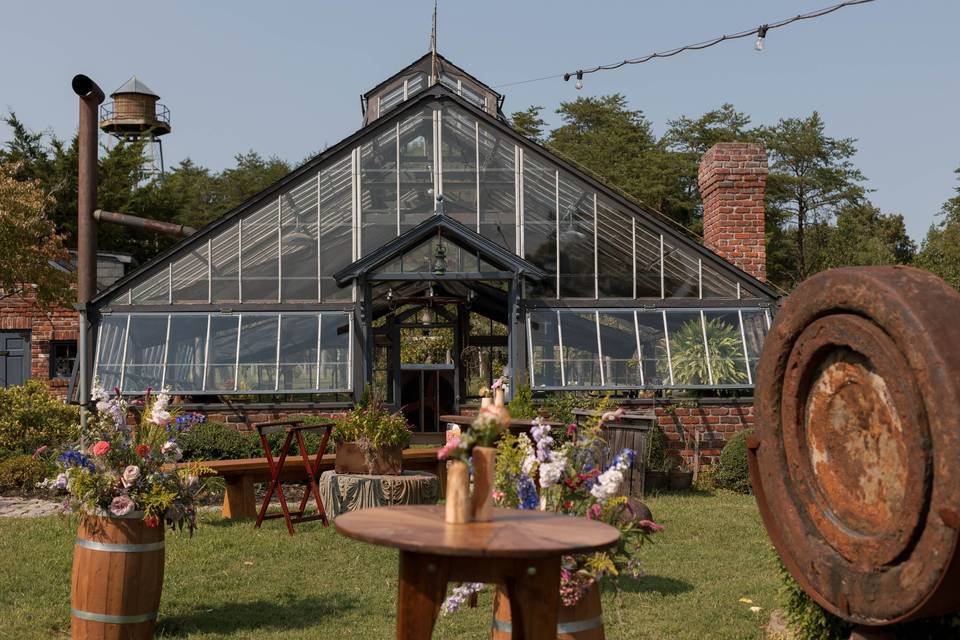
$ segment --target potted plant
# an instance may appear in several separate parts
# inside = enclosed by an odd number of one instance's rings
[[[666,438],[662,431],[659,427],[654,427],[648,433],[648,456],[646,468],[644,474],[644,491],[665,490],[669,483],[669,472],[672,465],[672,461],[666,451]]]
[[[200,479],[205,470],[197,465],[178,465],[182,454],[176,438],[203,418],[191,414],[178,417],[165,392],[151,396],[149,389],[144,400],[136,402],[140,421],[131,427],[127,422],[128,405],[120,396],[118,389],[112,398],[95,383],[93,393],[97,411],[90,418],[79,444],[73,445],[59,457],[60,475],[44,483],[51,489],[68,492],[65,508],[80,511],[80,522],[74,552],[71,604],[73,638],[105,637],[109,628],[121,627],[120,634],[128,638],[151,638],[162,589],[164,564],[164,524],[179,530],[186,526],[191,535],[196,525],[196,502],[205,488]]]
[[[336,421],[332,435],[336,445],[335,472],[341,474],[398,475],[402,473],[402,451],[409,446],[411,439],[410,428],[402,414],[393,414],[376,401],[364,406],[359,406],[348,412]]]
[[[602,620],[599,585],[603,579],[618,587],[620,577],[641,578],[638,552],[650,535],[663,527],[643,518],[627,497],[617,494],[625,472],[632,465],[634,452],[628,448],[620,451],[606,468],[600,467],[600,461],[608,458],[609,448],[602,437],[601,418],[603,411],[599,409],[586,426],[570,434],[572,439],[557,447],[549,426],[538,420],[531,430],[532,440],[525,434],[504,436],[497,446],[497,464],[494,496],[499,506],[547,510],[572,516],[597,519],[620,529],[621,536],[617,546],[608,550],[581,556],[563,557],[560,586],[561,606],[559,618],[564,629],[574,626],[585,631],[602,634]],[[494,638],[510,638],[509,599],[499,590],[495,599]],[[471,594],[484,587],[481,583],[460,584],[443,605],[443,612],[449,613],[458,609]]]
[[[675,465],[668,471],[668,485],[671,490],[684,491],[688,491],[692,488],[693,482],[693,472],[685,464]]]

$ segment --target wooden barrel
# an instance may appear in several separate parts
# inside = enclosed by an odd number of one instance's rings
[[[164,530],[162,525],[152,528],[145,525],[141,516],[123,518],[84,516],[79,526],[75,546],[72,577],[71,614],[72,639],[77,640],[135,640],[152,638],[161,596],[164,568]]]
[[[814,600],[832,613],[862,626],[876,627],[960,610],[960,321],[960,294],[931,273],[908,267],[861,267],[825,271],[803,282],[787,299],[767,336],[756,376],[756,435],[747,440],[751,478],[764,524],[787,569]]]
[[[570,607],[560,606],[557,628],[557,640],[605,640],[599,587],[595,582],[575,606]],[[510,640],[512,636],[512,622],[509,600],[502,588],[498,588],[494,601],[494,617],[492,627],[492,640]]]

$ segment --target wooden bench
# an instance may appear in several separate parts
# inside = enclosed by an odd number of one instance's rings
[[[268,462],[265,457],[258,458],[206,461],[199,463],[213,471],[212,475],[224,477],[226,484],[222,513],[224,518],[233,519],[250,518],[254,520],[257,516],[257,504],[254,486],[256,482],[269,482],[271,478]],[[440,479],[441,496],[445,485],[446,462],[437,459],[437,448],[418,448],[403,450],[403,470],[426,471],[437,474]],[[296,459],[290,458],[285,465],[281,479],[292,480],[302,479],[304,473],[302,460],[298,456]],[[320,472],[334,469],[335,454],[329,453],[321,458]]]

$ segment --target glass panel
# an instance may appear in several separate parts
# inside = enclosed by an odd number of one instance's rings
[[[485,104],[484,96],[480,93],[474,90],[466,83],[462,81],[460,94],[464,99],[480,108],[484,108]]]
[[[278,203],[273,199],[269,204],[242,220],[241,238],[242,298],[244,302],[259,301],[278,301]]]
[[[480,234],[485,237],[507,248],[512,252],[516,252],[516,200],[515,183],[516,179],[515,146],[506,136],[481,124],[479,131],[479,166],[480,188],[479,198],[480,214]]]
[[[143,304],[165,304],[169,303],[169,273],[166,267],[151,276],[145,281],[133,288],[131,295],[132,304],[136,305]]]
[[[210,315],[210,342],[208,352],[205,389],[215,391],[233,391],[236,383],[236,364],[239,317],[230,316]]]
[[[279,362],[279,389],[292,391],[314,389],[317,377],[317,358],[318,318],[314,313],[309,315],[283,315],[281,319]]]
[[[635,228],[636,264],[636,297],[641,298],[661,298],[661,292],[660,236],[637,224]]]
[[[582,313],[560,312],[563,349],[563,358],[566,387],[602,387],[596,318],[594,313]]]
[[[639,358],[642,369],[644,384],[649,387],[668,386],[671,382],[664,330],[664,317],[662,311],[648,311],[638,310],[636,314],[637,318],[637,335],[640,353]]]
[[[395,125],[391,125],[376,134],[371,140],[360,147],[361,228],[361,255],[367,255],[397,235],[397,146]]]
[[[559,185],[560,282],[560,297],[595,298],[594,268],[594,200],[593,193],[586,190],[586,186],[561,173]]]
[[[710,381],[704,345],[703,326],[699,310],[666,310],[669,338],[670,360],[672,364],[673,386],[708,385]]]
[[[632,310],[604,311],[599,313],[599,321],[604,379],[604,386],[608,388],[617,387],[640,387],[642,383],[634,314]]]
[[[348,154],[320,171],[320,227],[321,287],[322,299],[326,301],[337,301],[350,300],[352,296],[351,287],[338,287],[332,276],[341,269],[351,264],[353,238],[352,233],[353,199],[352,182],[351,158]]]
[[[249,391],[274,390],[276,386],[276,376],[278,333],[278,315],[244,315],[241,319],[241,332],[239,344],[237,377],[238,381],[237,391]]]
[[[705,262],[702,267],[702,294],[703,298],[720,298],[737,299],[737,291],[736,284],[716,271]]]
[[[617,208],[602,198],[597,197],[597,261],[598,291],[600,297],[633,298],[633,256],[632,237],[633,231],[632,216]],[[657,294],[659,297],[659,282],[657,282]]]
[[[321,314],[321,336],[320,367],[318,388],[325,390],[348,390],[352,388],[352,382],[350,378],[350,330],[349,317],[345,314],[325,314]]]
[[[208,315],[171,315],[164,386],[172,391],[199,391],[203,389],[203,378],[206,336],[208,319]]]
[[[281,215],[281,299],[285,301],[317,301],[319,295],[317,283],[318,270],[317,215],[317,177],[315,176],[280,196]]]
[[[407,81],[407,95],[408,99],[425,88],[426,84],[426,76],[422,73],[418,73]]]
[[[110,393],[120,385],[121,371],[123,360],[123,350],[128,316],[124,314],[104,316],[100,323],[97,363],[94,375],[101,387]]]
[[[212,256],[211,265],[212,280],[211,301],[216,302],[234,302],[239,300],[239,225],[235,224],[211,239],[211,252]]]
[[[386,92],[379,97],[379,115],[382,115],[390,109],[401,103],[404,99],[404,84],[402,83],[396,87]]]
[[[556,295],[556,223],[556,172],[554,168],[530,154],[524,156],[523,170],[524,218],[524,258],[548,272],[548,277],[540,283],[531,283],[529,289],[531,296],[552,297]]]
[[[529,326],[528,337],[531,354],[530,371],[532,388],[555,388],[562,387],[562,364],[560,354],[558,320],[556,311],[535,311],[529,313]]]
[[[126,393],[142,393],[148,388],[158,390],[161,385],[168,316],[164,315],[139,315],[131,316],[127,338],[122,391]]]
[[[756,383],[756,369],[762,349],[763,343],[767,333],[767,329],[766,313],[762,310],[743,310],[742,313],[744,335],[746,342],[746,346],[752,381]]]
[[[664,237],[664,294],[666,298],[676,297],[695,298],[699,297],[699,268],[697,258],[690,255],[679,245]]]
[[[433,110],[425,109],[419,113],[400,121],[400,221],[401,233],[415,226],[434,213],[435,208],[434,193],[434,167]]]
[[[713,380],[713,385],[748,385],[748,377],[742,335],[741,337],[739,315],[735,309],[731,311],[705,311],[704,315],[708,349]]]
[[[477,230],[477,164],[476,121],[459,109],[447,108],[442,113],[441,125],[444,213],[473,230]]]
[[[208,280],[208,272],[209,268],[207,256],[208,247],[205,241],[186,253],[172,264],[172,301],[176,303],[180,302],[193,303],[207,303],[209,293]]]

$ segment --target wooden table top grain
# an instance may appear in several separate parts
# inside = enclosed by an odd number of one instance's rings
[[[462,524],[445,524],[442,505],[407,505],[366,509],[345,514],[335,520],[337,532],[360,541],[407,551],[445,556],[501,558],[537,558],[589,552],[607,548],[618,542],[621,533],[612,526],[585,518],[546,512],[494,508],[493,521]]]

